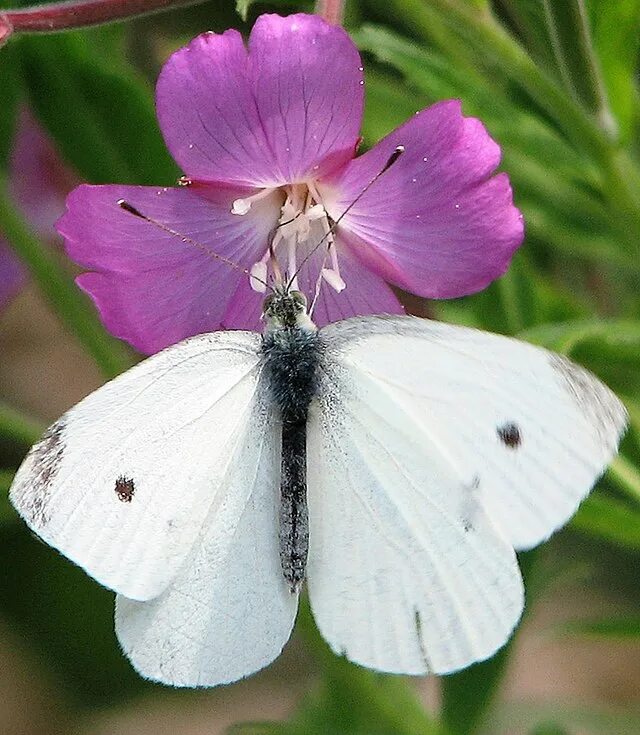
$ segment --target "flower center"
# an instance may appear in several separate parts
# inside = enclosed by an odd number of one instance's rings
[[[298,270],[316,249],[322,258],[316,289],[316,296],[322,280],[326,281],[335,291],[340,292],[346,287],[340,275],[337,252],[329,216],[321,202],[321,198],[313,182],[308,182],[303,184],[292,184],[280,189],[285,195],[276,230],[270,245],[261,259],[252,265],[250,281],[252,289],[261,293],[265,293],[270,269],[276,282],[282,282],[282,277],[278,270],[278,264],[273,262],[272,253],[278,262],[286,264],[285,278],[290,281],[291,288],[298,290]],[[233,214],[242,216],[249,212],[253,203],[271,194],[274,189],[265,189],[249,197],[235,200],[231,210]]]

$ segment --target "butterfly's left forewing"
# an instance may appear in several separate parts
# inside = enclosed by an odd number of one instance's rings
[[[333,648],[354,661],[380,670],[409,673],[447,673],[489,656],[506,641],[522,611],[522,586],[513,548],[527,548],[541,541],[568,519],[612,457],[625,422],[625,411],[613,394],[586,371],[551,353],[507,338],[413,318],[364,317],[332,325],[322,330],[325,352],[318,398],[311,408],[308,433],[310,545],[308,576],[311,604],[320,629]]]

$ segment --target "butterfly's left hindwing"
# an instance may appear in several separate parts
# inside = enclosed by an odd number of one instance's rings
[[[489,656],[506,641],[522,610],[522,588],[513,548],[530,548],[568,520],[613,456],[627,416],[616,396],[586,371],[554,354],[504,337],[413,318],[364,317],[330,325],[320,332],[326,347],[319,397],[312,406],[308,429],[310,546],[308,578],[312,608],[321,632],[334,649],[354,661],[380,670],[409,673],[450,672]]]
[[[177,686],[213,686],[234,681],[257,671],[277,657],[290,636],[297,609],[298,595],[291,593],[282,572],[278,543],[278,514],[281,425],[274,419],[271,404],[261,393],[246,420],[244,435],[229,459],[230,469],[216,495],[191,551],[170,586],[158,598],[145,602],[137,602],[118,596],[116,604],[116,632],[123,649],[137,670],[145,677]]]

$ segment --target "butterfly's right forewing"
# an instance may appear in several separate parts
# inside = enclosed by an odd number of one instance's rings
[[[91,394],[56,422],[32,449],[17,474],[11,490],[11,500],[31,528],[103,584],[128,597],[141,600],[153,598],[164,590],[182,565],[225,481],[237,446],[247,440],[246,429],[256,400],[260,376],[259,336],[245,331],[202,335],[180,343],[148,359]]]

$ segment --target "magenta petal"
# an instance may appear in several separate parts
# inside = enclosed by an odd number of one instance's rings
[[[187,175],[195,179],[264,187],[296,182],[331,169],[352,157],[358,134],[363,106],[362,72],[358,51],[343,29],[328,24],[316,16],[299,14],[283,18],[276,15],[264,15],[257,20],[251,35],[248,54],[237,31],[203,34],[172,55],[162,70],[157,87],[157,108],[161,127],[169,150]]]
[[[249,46],[249,68],[261,121],[282,182],[299,182],[311,176],[316,177],[352,159],[358,141],[363,109],[363,72],[359,52],[343,28],[329,24],[315,15],[296,14],[283,18],[277,15],[263,15],[257,19],[251,34]]]
[[[500,150],[478,119],[462,117],[459,101],[453,100],[437,104],[419,113],[384,139],[370,151],[353,161],[320,187],[325,203],[333,218],[338,217],[385,165],[397,145],[403,145],[405,150],[399,158],[361,198],[341,221],[342,237],[363,262],[388,281],[424,297],[452,298],[479,291],[507,270],[514,252],[523,240],[523,219],[514,204],[507,174],[491,175],[499,162]]]
[[[202,196],[191,189],[158,189],[150,187],[85,185],[77,188],[67,199],[67,211],[58,223],[58,230],[65,237],[68,256],[92,272],[79,276],[78,283],[95,301],[104,323],[113,334],[126,340],[142,353],[152,353],[194,334],[217,329],[240,279],[249,281],[245,274],[210,256],[203,249],[225,257],[247,268],[262,256],[279,211],[275,194],[255,203],[248,215],[237,216],[230,213],[231,201],[248,193],[238,189],[202,189]],[[122,209],[117,203],[122,198],[143,213],[201,244],[197,246],[168,233]]]

